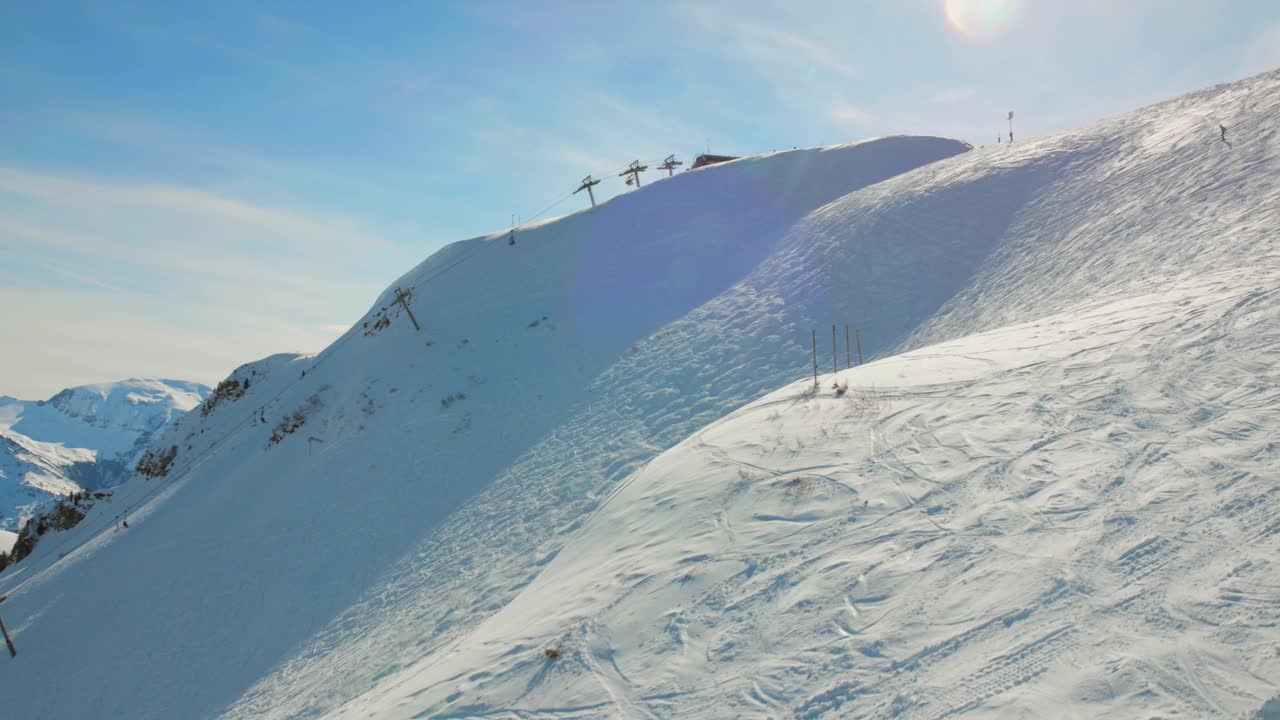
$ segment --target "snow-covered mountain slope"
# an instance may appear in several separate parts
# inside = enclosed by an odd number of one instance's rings
[[[94,490],[117,484],[126,478],[154,435],[204,399],[209,389],[196,383],[151,379],[131,379],[126,381],[82,386],[61,391],[46,401],[23,401],[0,396],[0,529],[15,530],[19,522],[49,500],[82,490]]]
[[[1277,692],[1280,675],[1280,443],[1280,273],[1243,268],[1176,282],[1153,294],[1082,306],[1060,314],[928,347],[833,375],[824,372],[818,394],[808,378],[774,392],[693,435],[625,481],[514,600],[448,649],[386,678],[337,717],[802,717],[1243,717]]]
[[[625,481],[518,597],[451,648],[389,678],[338,717],[930,717],[975,716],[1242,717],[1276,694],[1280,673],[1280,442],[1280,273],[1237,268],[1166,288],[928,347],[823,378],[816,396],[809,378],[766,396],[680,443]]]
[[[650,335],[731,287],[776,249],[797,219],[843,194],[970,149],[951,139],[895,137],[846,146],[764,156],[681,174],[582,213],[518,230],[514,247],[503,234],[450,245],[399,280],[360,324],[316,358],[275,358],[237,370],[226,390],[156,441],[159,448],[178,448],[173,468],[165,479],[137,480],[121,487],[60,543],[40,543],[32,557],[0,579],[6,619],[22,641],[24,660],[11,678],[38,686],[54,667],[75,668],[82,689],[72,693],[36,693],[6,702],[44,716],[203,717],[224,710],[293,657],[417,653],[500,607],[515,591],[509,572],[533,572],[524,553],[557,544],[566,520],[595,506],[605,489],[661,449],[638,436],[616,437],[608,427],[592,428],[582,454],[561,455],[565,431],[594,403],[590,384]],[[343,680],[307,679],[337,699],[369,686],[383,667],[365,663],[353,672],[327,664]],[[99,617],[90,644],[80,627],[39,621],[55,616]],[[393,301],[396,287],[409,291],[420,332]],[[440,589],[466,594],[452,611],[435,600]],[[106,615],[73,595],[113,598]],[[486,516],[509,507],[541,516],[512,514],[496,525]],[[299,690],[288,703],[310,703],[310,690]],[[90,535],[95,539],[63,560],[58,558]],[[441,544],[466,544],[467,550],[430,551]],[[499,576],[506,587],[484,588]]]
[[[852,146],[762,156],[681,174],[584,212],[517,230],[514,247],[501,235],[451,245],[400,279],[352,331],[315,358],[288,358],[236,371],[237,388],[159,440],[179,453],[167,479],[130,481],[67,536],[65,549],[39,546],[25,567],[0,577],[5,616],[21,642],[9,706],[33,716],[320,717],[359,713],[510,717],[723,717],[728,700],[693,686],[672,692],[660,659],[681,667],[670,646],[646,639],[654,617],[688,608],[703,623],[722,623],[736,645],[695,658],[712,629],[684,638],[690,675],[722,681],[727,660],[759,675],[773,649],[755,639],[753,622],[793,621],[753,603],[742,604],[613,574],[622,566],[665,572],[675,547],[709,547],[726,533],[697,523],[708,508],[724,508],[737,540],[724,545],[738,565],[688,552],[689,584],[712,593],[751,585],[742,569],[772,560],[786,532],[831,540],[844,490],[815,481],[808,497],[828,493],[825,506],[793,513],[766,500],[750,523],[716,480],[689,515],[655,515],[645,493],[672,481],[661,468],[691,462],[686,490],[697,491],[704,456],[684,448],[636,475],[655,456],[763,393],[806,374],[811,329],[847,322],[861,329],[868,354],[958,339],[1041,317],[1073,329],[1086,307],[1183,289],[1189,307],[1214,307],[1214,285],[1187,284],[1212,271],[1241,266],[1243,274],[1220,279],[1227,297],[1275,282],[1280,141],[1266,120],[1280,113],[1280,72],[1176,99],[1091,127],[1015,146],[977,149],[928,138],[889,138]],[[789,656],[786,695],[764,682],[761,715],[857,716],[855,689],[830,675],[862,658],[898,683],[962,683],[948,647],[962,645],[983,690],[967,700],[875,696],[884,714],[916,707],[984,712],[1019,697],[1000,688],[1025,669],[999,648],[1020,648],[1018,594],[987,629],[1010,632],[948,643],[944,622],[959,622],[935,572],[915,590],[891,568],[867,568],[901,580],[884,602],[903,607],[905,637],[876,660],[849,642]],[[986,552],[974,518],[1009,532],[1040,529],[1015,523],[1006,496],[1031,489],[1026,475],[1005,472],[1011,491],[971,492],[978,508],[941,507],[945,527],[971,531],[902,552],[924,556],[954,544],[937,568]],[[934,432],[977,442],[968,466],[1040,441],[1044,428],[990,417],[1004,406],[995,402],[978,425]],[[945,466],[904,484],[906,495],[859,489],[889,522],[914,543],[914,525],[927,482],[954,484]],[[904,408],[965,391],[963,378],[920,390],[903,379],[892,401]],[[1138,655],[1125,667],[1137,685],[1167,679],[1167,667]],[[1258,388],[1261,412],[1273,406],[1265,371],[1248,364],[1238,377]],[[826,592],[817,570],[794,564],[786,577],[811,583],[796,602]],[[1060,476],[1079,483],[1084,508],[1105,505],[1064,458]],[[908,429],[878,428],[900,458],[916,443]],[[782,649],[813,648],[817,624],[798,624]],[[1091,371],[1133,385],[1126,370],[1109,368],[1105,350]],[[1143,459],[1116,439],[1128,482]],[[78,677],[73,692],[41,692],[50,677]],[[624,536],[642,540],[616,558],[598,554]],[[409,292],[419,331],[395,299],[397,287]],[[823,449],[881,458],[889,446]],[[769,480],[742,478],[742,492],[769,493]],[[1123,605],[1117,623],[1139,622],[1144,607]],[[1215,656],[1210,668],[1268,667]],[[1234,148],[1216,142],[1216,122],[1231,126]],[[538,654],[566,633],[559,660]],[[799,664],[822,660],[828,674],[805,675]],[[1068,417],[1083,395],[1049,406]],[[1144,397],[1131,422],[1153,423]],[[1236,688],[1258,695],[1264,686],[1233,677]],[[579,565],[603,585],[575,584]],[[807,545],[793,557],[823,556],[827,548]],[[112,531],[114,516],[128,513],[131,529]],[[929,676],[931,656],[953,676]],[[1125,704],[1094,687],[1103,707]],[[60,618],[93,618],[92,632]],[[1034,616],[1052,631],[1057,611]],[[761,463],[761,467],[796,472],[803,466]],[[998,381],[996,368],[971,382]]]

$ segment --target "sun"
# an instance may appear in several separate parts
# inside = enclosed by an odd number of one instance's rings
[[[1018,0],[944,0],[944,8],[947,19],[951,26],[962,35],[977,39],[993,39],[1002,35],[1009,29],[1017,10]]]

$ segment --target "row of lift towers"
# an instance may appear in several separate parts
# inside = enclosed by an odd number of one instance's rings
[[[637,160],[631,163],[626,170],[619,174],[619,178],[628,176],[625,183],[629,186],[640,187],[639,173],[649,170],[648,165],[643,165]],[[591,202],[592,208],[597,207],[592,188],[603,181],[588,175],[582,182],[579,188],[570,194],[576,194],[584,189],[588,192]],[[667,156],[661,164],[656,167],[660,169],[666,169],[670,178],[675,168],[684,164],[683,161],[677,161],[673,154]],[[508,245],[512,246],[516,245],[515,232],[515,219],[513,215],[511,229],[508,236]],[[694,167],[698,167],[696,162]]]
[[[629,186],[633,185],[638,188],[641,184],[639,174],[649,169],[648,165],[643,165],[637,160],[631,163],[625,171],[619,173],[619,177],[626,177],[626,184]],[[586,190],[589,195],[592,207],[596,206],[592,188],[602,181],[588,175],[577,190],[573,194]],[[673,173],[674,169],[684,163],[675,159],[674,154],[666,157],[662,164],[658,165],[657,169],[667,169],[669,178]]]

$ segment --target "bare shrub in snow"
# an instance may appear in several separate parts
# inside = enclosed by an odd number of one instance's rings
[[[561,646],[557,644],[546,648],[543,653],[548,660],[557,660],[562,654]]]
[[[301,410],[297,410],[293,414],[282,419],[273,430],[270,440],[271,445],[277,444],[282,441],[285,437],[295,432],[306,423],[306,417]]]
[[[889,408],[889,401],[886,395],[872,387],[860,387],[849,390],[843,395],[850,403],[856,416],[868,418],[878,417],[886,412]]]
[[[388,317],[382,315],[371,327],[367,321],[363,323],[363,327],[368,329],[362,334],[367,337],[378,333],[386,329],[390,325],[390,321]]]
[[[286,437],[295,432],[306,423],[308,414],[318,411],[324,406],[320,394],[330,389],[331,385],[326,384],[317,389],[302,406],[297,409],[290,415],[283,417],[273,430],[268,446],[278,444]]]
[[[784,494],[790,497],[803,497],[812,493],[816,483],[815,479],[811,477],[804,477],[802,478],[796,478],[786,481],[785,486]]]

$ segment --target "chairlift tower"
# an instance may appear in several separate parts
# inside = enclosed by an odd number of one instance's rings
[[[682,161],[678,161],[674,159],[674,154],[668,156],[658,168],[668,170],[669,177],[672,176],[674,168],[684,164]]]
[[[628,183],[629,185],[634,183],[637,188],[641,185],[639,178],[639,173],[647,170],[649,166],[641,165],[639,160],[633,161],[626,170],[619,174],[619,177],[632,176]]]
[[[588,191],[593,209],[596,205],[592,188],[595,185],[599,184],[602,181],[593,179],[589,174],[582,182],[581,186],[572,194],[576,194],[584,189]]]

